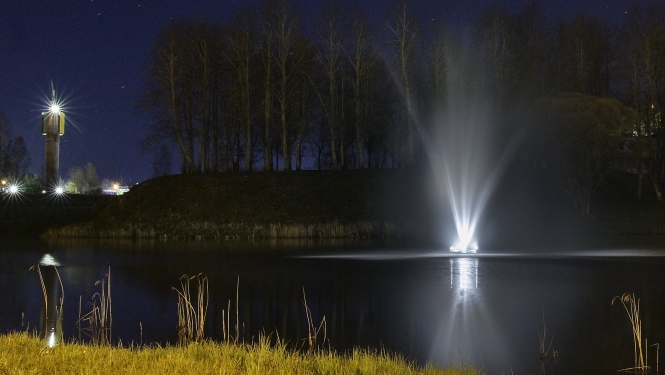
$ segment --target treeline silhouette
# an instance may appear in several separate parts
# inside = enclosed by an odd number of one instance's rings
[[[165,145],[179,156],[181,172],[325,169],[393,168],[419,163],[424,153],[422,138],[436,123],[427,120],[435,110],[444,110],[449,97],[465,90],[451,90],[451,84],[472,88],[499,110],[537,99],[572,92],[593,96],[614,98],[637,111],[638,119],[627,134],[646,140],[635,167],[658,174],[663,165],[663,134],[660,115],[665,85],[665,8],[661,2],[632,6],[625,23],[618,25],[582,14],[569,21],[550,21],[535,1],[513,14],[496,4],[487,8],[468,36],[441,22],[422,23],[411,2],[395,2],[379,19],[369,18],[365,8],[330,2],[314,17],[290,0],[266,0],[257,7],[240,8],[228,23],[220,24],[201,19],[175,21],[163,29],[153,44],[146,70],[146,88],[136,106],[152,115],[151,127],[143,141],[145,146],[160,151],[154,165],[156,175],[169,172]]]

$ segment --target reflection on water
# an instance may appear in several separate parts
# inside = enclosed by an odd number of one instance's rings
[[[402,353],[410,359],[442,365],[463,362],[481,365],[485,374],[537,373],[539,362],[538,331],[545,315],[548,332],[554,337],[553,348],[559,352],[558,373],[608,374],[632,364],[633,344],[626,312],[610,304],[612,297],[629,292],[640,298],[644,337],[651,343],[665,341],[665,258],[640,252],[639,257],[615,256],[612,251],[580,256],[571,251],[555,254],[499,256],[483,254],[461,257],[446,252],[362,243],[327,244],[323,242],[289,243],[282,249],[279,242],[243,244],[206,242],[84,241],[57,243],[0,240],[0,331],[33,329],[40,320],[44,298],[37,273],[28,271],[48,251],[63,265],[58,267],[65,291],[63,330],[66,341],[77,335],[75,323],[80,297],[85,305],[99,289],[94,283],[113,269],[113,341],[174,342],[177,338],[177,295],[172,290],[181,275],[205,273],[209,278],[210,298],[206,336],[219,340],[222,336],[222,310],[235,312],[236,295],[241,339],[252,340],[261,332],[275,333],[295,346],[307,335],[307,319],[302,301],[304,287],[314,324],[325,318],[331,347],[345,351],[354,346],[382,348]],[[234,312],[230,325],[236,325]],[[26,326],[20,324],[25,313]]]
[[[47,346],[52,348],[61,342],[63,337],[62,326],[62,320],[63,294],[60,276],[57,267],[62,265],[51,255],[47,253],[41,259],[37,268],[43,292],[43,310],[40,325],[40,338],[46,342]]]
[[[451,289],[456,289],[460,291],[466,291],[470,289],[478,289],[478,258],[450,258],[450,283]],[[455,277],[459,281],[455,285]]]
[[[479,267],[483,260],[476,257],[452,257],[448,259],[451,296],[451,302],[448,307],[441,310],[433,326],[435,334],[430,350],[429,359],[436,363],[482,363],[485,368],[499,368],[501,362],[507,361],[505,350],[506,344],[497,329],[497,324],[494,314],[487,305],[486,297],[483,289],[479,287]],[[492,352],[491,357],[485,354]]]

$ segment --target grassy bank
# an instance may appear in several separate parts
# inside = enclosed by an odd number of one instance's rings
[[[94,220],[78,224],[48,228],[47,237],[147,237],[241,239],[266,238],[337,238],[418,236],[424,229],[422,223],[428,222],[430,211],[426,209],[424,187],[417,172],[401,170],[378,170],[374,171],[306,171],[286,173],[198,174],[165,176],[149,180],[137,186],[101,211]]]
[[[305,354],[287,349],[284,344],[271,344],[266,338],[255,344],[223,344],[207,342],[179,347],[155,347],[125,348],[85,345],[71,343],[58,346],[52,349],[47,348],[44,343],[26,333],[11,333],[0,336],[0,374],[83,374],[138,374],[142,375],[159,374],[411,374],[449,375],[460,374],[481,374],[480,370],[464,366],[441,368],[429,366],[421,368],[394,354],[359,349],[345,355],[326,350],[319,351],[314,354]]]

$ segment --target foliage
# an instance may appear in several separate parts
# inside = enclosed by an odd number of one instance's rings
[[[561,166],[561,172],[574,199],[576,207],[583,217],[589,217],[591,198],[609,171],[617,166],[617,161],[620,157],[619,148],[625,135],[635,123],[635,111],[625,106],[615,99],[590,96],[579,94],[564,94],[559,96],[542,100],[535,121],[540,124],[546,144],[541,150],[543,157]]]
[[[25,174],[32,163],[31,159],[26,147],[25,142],[22,136],[17,136],[9,141],[4,147],[0,147],[0,151],[3,154],[1,159],[2,163],[0,166],[0,174],[7,176],[11,175],[18,176]]]
[[[68,175],[69,179],[65,186],[65,189],[68,193],[81,194],[97,195],[101,194],[101,183],[96,170],[97,169],[89,161],[83,169],[79,166],[71,168]]]
[[[0,176],[5,177],[12,176],[16,178],[27,173],[27,169],[31,166],[32,162],[23,137],[21,136],[11,137],[10,127],[9,122],[4,113],[0,109]]]

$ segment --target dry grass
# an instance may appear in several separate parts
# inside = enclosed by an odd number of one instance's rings
[[[92,344],[97,345],[110,345],[112,338],[112,311],[111,288],[111,271],[109,266],[108,272],[103,279],[95,281],[95,285],[101,286],[101,291],[93,294],[91,301],[86,306],[90,306],[90,311],[81,317],[81,297],[79,303],[79,317],[76,324],[79,330],[79,341],[82,341],[82,333],[85,334]]]
[[[172,290],[176,291],[178,295],[178,344],[185,345],[194,342],[199,342],[203,341],[205,334],[205,322],[208,308],[209,294],[208,279],[206,275],[200,274],[190,277],[185,274],[180,277],[181,289],[172,287]],[[191,285],[192,281],[196,283],[196,300],[192,300]]]
[[[323,329],[322,338],[321,345],[325,344],[327,339],[327,324],[325,316],[323,316],[319,325],[315,326],[311,311],[307,304],[306,296],[304,286],[303,288],[303,304],[305,309],[307,321],[308,331],[307,344],[308,342],[308,351],[311,353],[315,351],[320,348],[318,343],[319,335]]]
[[[256,344],[222,344],[206,341],[185,346],[167,347],[147,347],[119,348],[108,346],[92,346],[70,343],[50,349],[45,347],[38,339],[25,333],[11,333],[0,337],[0,374],[45,374],[49,373],[70,374],[138,374],[142,375],[159,374],[349,374],[379,374],[476,375],[482,371],[468,367],[461,368],[452,366],[444,369],[431,366],[420,368],[396,354],[358,349],[344,355],[329,351],[319,351],[310,355],[289,350],[283,342],[275,343],[263,336]]]
[[[540,374],[546,374],[548,370],[552,370],[552,365],[556,364],[558,360],[558,351],[552,349],[552,345],[554,337],[553,334],[549,336],[549,341],[548,338],[548,331],[545,320],[545,315],[543,311],[543,317],[542,330],[538,329],[539,348],[540,370]]]
[[[621,296],[615,296],[612,300],[612,305],[617,300],[619,300],[623,306],[630,320],[634,345],[634,366],[632,367],[622,369],[618,371],[630,372],[638,374],[645,374],[651,372],[651,368],[648,364],[648,342],[646,337],[643,342],[642,329],[642,323],[640,313],[639,298],[636,298],[634,294],[625,293]],[[658,368],[658,349],[659,345],[655,344],[657,348],[656,351],[656,365]]]
[[[154,224],[147,223],[140,225],[132,224],[118,225],[112,228],[99,228],[87,223],[70,225],[58,228],[49,228],[43,235],[47,238],[89,238],[93,237],[108,238],[156,238],[203,239],[234,240],[243,239],[284,238],[395,238],[415,235],[417,231],[414,227],[404,224],[398,225],[392,222],[382,221],[359,221],[348,223],[343,223],[335,221],[311,224],[288,223],[264,224],[199,222],[183,219],[174,226],[164,226],[160,229]]]

